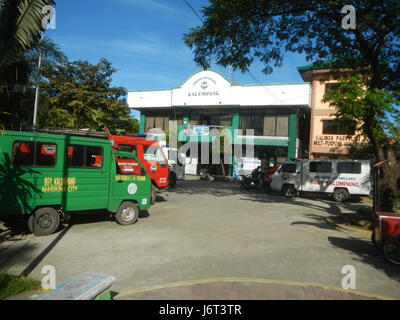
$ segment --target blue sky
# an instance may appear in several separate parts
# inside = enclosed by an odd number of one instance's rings
[[[201,22],[183,0],[74,0],[62,1],[58,0],[56,7],[56,29],[50,29],[46,31],[46,35],[53,39],[59,45],[70,60],[87,60],[92,63],[96,63],[102,58],[107,58],[118,71],[113,76],[113,85],[123,87],[129,90],[145,90],[171,88],[180,84],[191,75],[201,69],[193,61],[193,55],[183,42],[183,35],[192,27],[199,26]],[[245,84],[258,83],[299,82],[303,81],[297,71],[297,67],[309,64],[302,55],[288,54],[282,67],[275,70],[273,74],[267,76],[261,72],[263,65],[255,62],[250,69],[250,73],[235,72],[234,77],[235,82]],[[203,0],[187,0],[195,10],[207,5],[209,1]],[[212,69],[221,72],[227,79],[229,74],[228,69],[219,67],[213,62]]]

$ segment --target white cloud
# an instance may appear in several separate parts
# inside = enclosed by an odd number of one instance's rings
[[[183,44],[173,44],[153,36],[140,33],[135,37],[124,39],[119,38],[108,41],[102,39],[67,37],[57,37],[57,42],[60,43],[63,48],[68,48],[69,51],[84,52],[101,52],[104,54],[112,54],[113,56],[130,55],[140,59],[152,60],[160,62],[167,62],[184,63],[188,61],[191,61],[192,57],[190,50]]]
[[[181,13],[177,8],[170,5],[164,0],[164,2],[160,1],[152,0],[113,0],[120,3],[133,6],[142,10],[152,11],[156,11],[162,13],[164,18],[166,17],[173,18],[174,16],[181,15]]]

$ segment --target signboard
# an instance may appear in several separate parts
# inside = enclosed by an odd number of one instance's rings
[[[231,96],[231,84],[222,76],[217,73],[210,71],[201,71],[189,78],[180,88],[172,89],[172,97],[171,104],[175,106],[217,106],[230,104],[229,100]]]
[[[354,142],[358,142],[360,141],[360,137],[355,136],[337,135],[316,135],[314,142],[313,140],[313,145],[317,146],[334,147],[346,146],[351,144]]]
[[[207,126],[196,126],[191,130],[193,130],[193,134],[199,136],[208,136],[210,131],[209,127]]]

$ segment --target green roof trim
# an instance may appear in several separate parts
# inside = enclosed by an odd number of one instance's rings
[[[272,86],[289,85],[298,85],[311,84],[311,82],[303,81],[304,82],[299,82],[275,83],[270,83],[252,84],[243,84],[235,83],[231,85],[233,86],[240,86],[244,87],[259,86]]]
[[[332,59],[315,62],[309,65],[297,68],[298,71],[301,72],[309,71],[313,70],[332,69],[347,68],[351,68],[363,66],[366,66],[365,63],[361,63],[359,59],[351,58],[347,59],[341,58],[336,58]]]

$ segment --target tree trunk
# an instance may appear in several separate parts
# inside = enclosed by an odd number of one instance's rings
[[[394,154],[392,148],[389,147],[386,153],[387,163],[384,164],[382,168],[383,176],[382,183],[380,188],[381,204],[381,210],[385,212],[393,212],[394,210],[395,193],[397,188],[397,180],[399,177],[399,169],[396,163],[396,159]]]
[[[221,157],[221,167],[222,175],[225,176],[226,175],[223,159],[223,157]]]
[[[377,208],[377,210],[388,212],[394,212],[394,199],[397,186],[398,172],[394,169],[396,166],[396,159],[392,149],[389,144],[386,149],[386,153],[380,142],[377,138],[372,129],[373,128],[379,128],[374,122],[372,114],[369,120],[365,121],[364,132],[370,141],[373,147],[375,154],[376,162],[384,162],[384,165],[382,167],[382,178],[379,186],[377,186],[380,197],[380,208]]]

